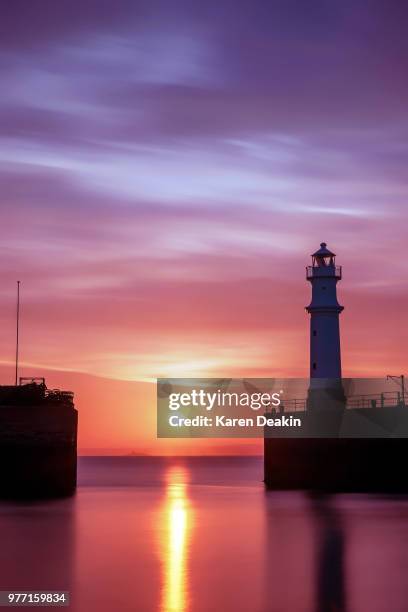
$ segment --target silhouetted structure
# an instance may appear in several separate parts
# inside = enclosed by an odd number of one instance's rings
[[[46,389],[45,379],[20,379],[20,386],[0,386],[0,455],[2,467],[0,478],[0,498],[34,498],[67,496],[74,493],[76,486],[77,441],[77,412],[74,406],[72,392]]]
[[[306,267],[306,277],[312,287],[312,301],[306,309],[310,316],[310,384],[308,396],[308,409],[319,409],[324,399],[324,410],[331,408],[344,408],[345,398],[342,383],[339,316],[344,307],[338,304],[336,286],[342,275],[342,268],[335,263],[335,254],[328,249],[326,243],[321,243],[319,250],[312,254],[312,265]]]
[[[337,301],[336,286],[342,275],[341,267],[336,266],[334,255],[323,242],[321,248],[312,255],[312,266],[307,267],[307,279],[312,283],[312,301],[306,310],[311,314],[310,341],[310,383],[308,397],[300,411],[296,403],[285,407],[285,415],[301,418],[302,426],[298,431],[282,429],[278,431],[265,427],[264,454],[264,478],[266,486],[273,489],[305,489],[321,491],[383,491],[402,492],[408,490],[408,480],[401,471],[408,448],[408,410],[406,405],[402,378],[402,395],[398,393],[397,400],[387,405],[390,400],[390,394],[381,393],[377,396],[365,395],[346,398],[348,381],[341,378],[339,315],[343,308]]]

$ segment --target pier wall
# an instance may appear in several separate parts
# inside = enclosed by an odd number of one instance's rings
[[[76,486],[77,458],[77,412],[74,408],[67,406],[43,405],[14,406],[0,406],[0,459],[2,468],[0,472],[0,498],[36,498],[70,496],[74,493]]]
[[[408,449],[408,438],[264,438],[264,480],[267,488],[275,490],[303,490],[333,492],[365,492],[408,493],[408,476],[404,470]]]

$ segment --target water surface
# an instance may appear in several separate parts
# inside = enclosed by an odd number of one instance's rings
[[[68,500],[30,504],[1,503],[0,508],[0,589],[49,590],[70,590],[73,612],[211,612],[215,611],[296,612],[348,611],[353,612],[397,612],[408,609],[408,499],[348,495],[315,500],[302,493],[266,493],[262,483],[262,460],[257,458],[229,458],[157,459],[133,458],[81,458],[79,465],[79,488],[76,496]]]

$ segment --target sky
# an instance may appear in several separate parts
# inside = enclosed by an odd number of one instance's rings
[[[84,421],[80,437],[82,448],[133,448],[155,453],[159,447],[152,428],[134,422],[134,399],[141,394],[142,414],[154,411],[154,379],[159,376],[308,376],[308,321],[304,310],[311,294],[303,273],[313,251],[325,240],[344,266],[338,301],[346,307],[341,319],[344,376],[378,376],[407,373],[407,283],[408,41],[405,27],[408,9],[404,2],[257,1],[175,2],[14,0],[3,12],[0,28],[0,218],[3,231],[0,246],[0,358],[6,383],[14,350],[15,280],[21,280],[23,297],[21,348],[24,373],[48,371],[57,387],[68,379],[73,388],[85,389],[84,376],[96,393],[91,397],[80,390],[77,402]],[[93,377],[100,376],[100,388],[116,388],[120,380],[128,392],[117,411],[118,432],[110,437],[107,423],[91,428],[101,393]]]

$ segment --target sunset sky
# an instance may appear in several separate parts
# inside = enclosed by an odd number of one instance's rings
[[[158,376],[308,376],[308,321],[304,309],[311,293],[303,273],[311,254],[323,239],[338,255],[338,263],[344,266],[338,297],[345,308],[342,318],[343,375],[408,374],[407,289],[408,65],[407,8],[405,2],[249,1],[206,3],[176,2],[14,0],[1,15],[0,163],[1,248],[0,352],[2,383],[9,382],[14,349],[15,280],[22,280],[22,359],[27,373],[49,372],[54,386],[68,384],[75,390],[81,419],[80,442],[82,449],[131,449],[159,453],[165,448],[155,441],[153,380]],[[105,418],[119,394],[113,429]]]

